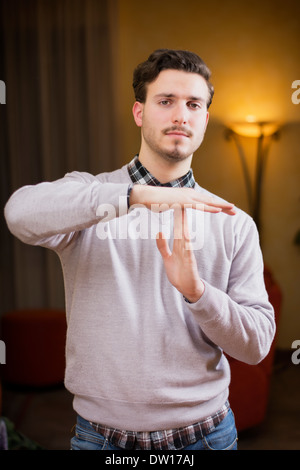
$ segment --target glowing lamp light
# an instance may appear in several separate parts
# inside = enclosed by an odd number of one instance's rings
[[[253,218],[257,226],[258,230],[260,229],[261,196],[263,179],[266,166],[266,161],[271,141],[279,136],[279,123],[268,121],[258,121],[254,115],[248,115],[245,120],[246,121],[231,123],[226,129],[226,139],[231,139],[235,142],[239,155],[243,171],[247,194],[249,207],[249,211]],[[253,185],[251,182],[250,173],[240,137],[244,137],[255,138],[257,142],[256,167],[255,179]]]
[[[253,137],[257,138],[261,136],[268,137],[273,135],[277,133],[280,127],[279,123],[275,122],[260,121],[256,119],[256,116],[248,115],[244,121],[240,122],[235,122],[228,125],[229,129],[230,129],[238,135],[245,137]]]

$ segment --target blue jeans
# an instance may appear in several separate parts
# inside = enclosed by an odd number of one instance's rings
[[[226,416],[213,432],[203,437],[200,440],[180,450],[237,450],[237,434],[234,417],[231,408]],[[90,423],[78,415],[75,431],[75,435],[71,440],[71,450],[124,450],[119,447],[113,445],[93,428]]]

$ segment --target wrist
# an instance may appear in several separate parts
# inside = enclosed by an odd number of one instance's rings
[[[130,190],[129,199],[129,206],[135,205],[138,204],[144,204],[143,198],[143,194],[147,185],[137,184],[133,184]]]
[[[203,281],[200,281],[199,285],[196,290],[192,292],[187,294],[188,295],[183,294],[184,300],[188,303],[196,303],[201,298],[204,293],[205,289],[205,283],[204,285]]]

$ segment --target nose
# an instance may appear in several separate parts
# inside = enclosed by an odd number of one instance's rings
[[[185,104],[181,103],[177,103],[173,110],[172,121],[175,124],[181,125],[187,123],[187,109]]]

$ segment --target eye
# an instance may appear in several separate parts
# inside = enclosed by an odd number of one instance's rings
[[[201,105],[199,103],[195,102],[189,102],[188,101],[187,106],[190,108],[194,110],[201,109]]]
[[[167,106],[167,105],[171,104],[171,101],[169,100],[162,100],[158,103],[163,106]]]

